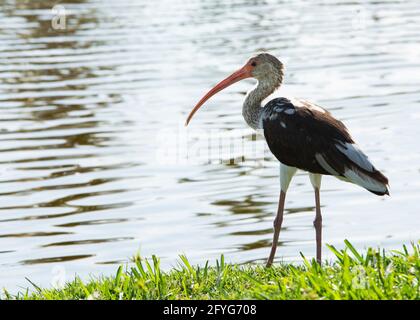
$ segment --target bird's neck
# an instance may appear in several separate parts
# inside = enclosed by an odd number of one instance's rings
[[[245,120],[248,125],[255,130],[262,129],[262,125],[260,121],[263,109],[261,105],[262,101],[275,91],[281,84],[282,80],[280,77],[276,79],[269,79],[259,80],[257,86],[247,94],[246,98],[243,105],[242,113]]]

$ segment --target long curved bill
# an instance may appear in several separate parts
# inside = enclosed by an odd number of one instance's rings
[[[189,115],[184,125],[187,126],[193,116],[200,107],[209,99],[214,95],[220,91],[237,82],[244,79],[251,77],[251,65],[247,64],[237,71],[232,74],[228,77],[220,82],[207,93],[197,104],[192,110]]]

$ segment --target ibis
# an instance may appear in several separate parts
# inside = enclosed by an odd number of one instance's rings
[[[274,56],[268,53],[260,53],[250,58],[244,66],[220,82],[203,97],[191,111],[186,121],[187,126],[195,113],[207,100],[220,91],[241,80],[248,78],[253,78],[257,80],[257,86],[247,94],[242,109],[242,114],[247,124],[255,130],[262,130],[266,141],[270,150],[280,163],[280,193],[277,213],[274,222],[274,231],[271,249],[266,265],[271,266],[274,260],[283,219],[286,194],[292,179],[298,169],[308,172],[315,196],[315,218],[313,223],[315,228],[316,242],[316,261],[321,264],[322,234],[322,221],[320,199],[320,192],[322,175],[330,175],[342,180],[353,183],[362,187],[374,194],[381,196],[389,194],[387,177],[375,168],[370,160],[355,142],[344,124],[332,116],[330,112],[316,104],[303,99],[279,97],[272,100],[262,106],[262,101],[270,95],[281,86],[284,76],[284,64]]]

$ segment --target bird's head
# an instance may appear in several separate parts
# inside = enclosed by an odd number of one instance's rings
[[[252,67],[251,73],[251,77],[252,77],[260,81],[270,81],[275,82],[277,81],[281,83],[283,76],[283,71],[284,67],[281,61],[280,61],[274,56],[270,54],[266,53],[261,53],[249,59],[247,63]]]
[[[275,89],[282,83],[283,77],[283,64],[273,55],[266,53],[259,53],[249,59],[243,67],[233,73],[228,77],[220,82],[209,91],[197,104],[190,113],[186,121],[185,125],[188,125],[191,119],[197,110],[209,99],[218,92],[239,81],[248,78],[255,78],[260,82],[272,87]]]

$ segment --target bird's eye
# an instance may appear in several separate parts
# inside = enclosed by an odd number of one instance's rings
[[[257,64],[254,60],[251,64],[251,66],[255,67]]]

